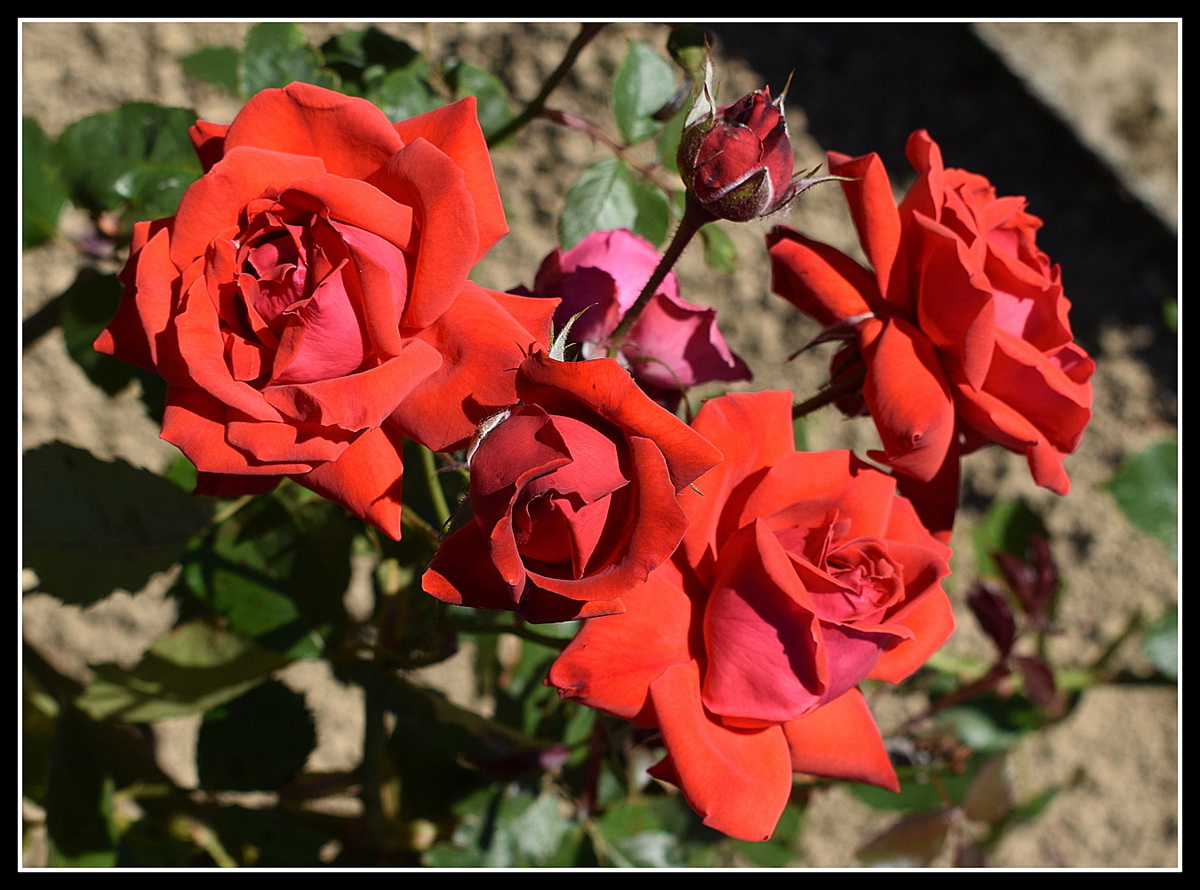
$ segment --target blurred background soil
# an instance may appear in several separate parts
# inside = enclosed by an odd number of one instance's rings
[[[1046,222],[1038,243],[1062,268],[1077,338],[1097,361],[1094,420],[1078,452],[1066,462],[1074,488],[1066,499],[1032,487],[1023,459],[994,448],[969,457],[956,553],[966,554],[970,527],[993,498],[1024,497],[1046,519],[1065,584],[1051,656],[1057,666],[1088,665],[1138,612],[1151,621],[1178,600],[1177,569],[1160,544],[1130,527],[1102,486],[1130,454],[1177,433],[1177,338],[1162,322],[1162,305],[1178,293],[1178,22],[816,23],[751,22],[713,24],[717,97],[725,102],[768,83],[776,96],[793,73],[786,105],[800,169],[820,164],[826,151],[881,154],[899,189],[912,179],[902,151],[909,131],[925,127],[940,144],[947,164],[987,175],[1001,193],[1026,195],[1030,211]],[[1179,864],[1178,696],[1171,686],[1126,684],[1090,687],[1066,720],[1021,742],[1012,759],[1021,798],[1064,786],[1037,819],[1008,833],[988,864],[999,867],[1175,867]],[[204,119],[228,122],[240,103],[184,74],[177,59],[203,45],[239,45],[251,22],[24,22],[21,27],[23,113],[37,118],[51,137],[84,115],[136,100],[191,107]],[[835,186],[809,191],[785,217],[728,229],[741,255],[741,271],[731,276],[713,274],[691,250],[679,267],[683,298],[717,306],[725,336],[757,373],[750,388],[788,388],[805,397],[822,382],[826,358],[785,362],[816,330],[770,292],[763,234],[781,221],[857,255],[856,242]],[[172,458],[133,391],[111,401],[87,382],[54,331],[25,350],[22,363],[22,450],[56,439],[158,470]],[[542,257],[555,245],[555,218],[577,170],[606,151],[583,136],[535,122],[493,160],[513,232],[483,261],[473,278],[499,290],[530,282]],[[130,665],[175,616],[159,582],[140,592],[121,592],[86,610],[63,606],[33,590],[23,597],[23,635],[60,668],[86,678],[88,665],[111,660]],[[438,59],[451,54],[496,73],[519,100],[532,97],[577,30],[571,23],[390,23],[378,26]],[[855,849],[892,819],[835,788],[815,794],[803,825],[797,865],[849,868]],[[310,765],[323,770],[354,767],[361,727],[360,701],[312,662],[289,669],[284,680],[307,693],[321,741]],[[662,47],[664,26],[618,22],[601,32],[550,104],[590,117],[615,132],[606,103],[611,77],[630,39]],[[65,237],[23,255],[22,314],[27,318],[72,283],[78,249]],[[190,759],[196,723],[177,720],[157,728],[162,763],[181,783],[195,782]],[[809,429],[809,448],[873,447],[867,423],[847,423],[831,410],[818,414]],[[965,610],[952,649],[985,654],[988,646]],[[1150,671],[1134,639],[1117,651],[1116,664],[1135,677]],[[462,697],[461,662],[450,662],[430,678]],[[365,23],[303,23],[313,43]],[[883,700],[875,707],[884,730],[904,717],[904,702]],[[970,559],[957,554],[952,593],[970,579]]]

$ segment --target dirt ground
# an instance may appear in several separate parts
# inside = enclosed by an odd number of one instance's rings
[[[1120,463],[1145,445],[1177,435],[1177,337],[1162,322],[1161,305],[1176,296],[1178,261],[1178,23],[742,23],[714,24],[718,100],[769,84],[776,94],[793,71],[787,106],[799,166],[813,167],[828,149],[854,154],[878,150],[897,179],[908,170],[902,147],[909,131],[924,126],[941,145],[948,164],[986,174],[1003,194],[1023,194],[1045,225],[1038,243],[1062,268],[1077,338],[1097,360],[1094,419],[1080,449],[1067,463],[1074,490],[1064,499],[1032,487],[1023,460],[993,448],[968,459],[961,537],[991,498],[1023,496],[1046,518],[1066,585],[1051,657],[1058,666],[1087,665],[1138,611],[1153,619],[1178,600],[1178,570],[1161,545],[1130,528],[1102,487]],[[1173,868],[1179,866],[1178,691],[1159,685],[1091,687],[1067,719],[1021,744],[1013,755],[1019,790],[1025,799],[1053,785],[1068,785],[1034,821],[1009,833],[988,864],[1013,868]],[[193,107],[205,120],[230,121],[238,102],[186,77],[176,60],[202,45],[238,45],[250,22],[25,22],[21,25],[23,114],[35,116],[51,136],[84,115],[136,100]],[[820,384],[823,362],[785,364],[784,358],[813,334],[813,327],[770,293],[762,234],[780,221],[854,252],[854,237],[834,187],[807,194],[786,218],[729,229],[743,260],[737,276],[713,275],[692,251],[679,267],[683,297],[718,307],[726,337],[757,373],[753,388],[789,388],[804,396]],[[171,453],[131,392],[111,402],[88,383],[53,333],[24,352],[22,363],[22,449],[57,439],[154,469],[165,465]],[[576,170],[605,151],[582,136],[537,123],[494,160],[513,233],[480,265],[474,279],[498,290],[530,282],[541,258],[554,244],[554,219]],[[34,591],[22,598],[25,638],[76,673],[101,660],[132,662],[174,616],[159,587],[119,594],[90,609],[64,608]],[[569,23],[391,23],[379,26],[438,57],[451,53],[497,73],[518,97],[531,98],[577,29]],[[853,867],[853,850],[889,820],[836,789],[815,796],[803,829],[801,866]],[[619,22],[601,33],[551,103],[612,125],[603,97],[628,39],[662,46],[662,26]],[[313,767],[353,767],[361,719],[354,696],[309,664],[289,672],[287,681],[308,692],[321,739]],[[22,314],[26,318],[72,282],[77,249],[61,238],[23,256]],[[809,447],[871,447],[867,429],[826,411],[811,426]],[[184,783],[194,723],[161,726],[162,762]],[[983,652],[984,642],[965,612],[951,647]],[[1135,643],[1120,649],[1117,662],[1135,674],[1148,668]],[[353,24],[306,23],[304,29],[316,43]],[[453,690],[454,664],[436,678]],[[970,566],[958,561],[955,576],[969,576]]]

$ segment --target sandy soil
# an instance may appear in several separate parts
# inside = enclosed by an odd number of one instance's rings
[[[728,99],[768,82],[776,92],[794,70],[787,106],[799,165],[812,167],[828,148],[854,154],[878,150],[897,177],[907,170],[902,149],[909,130],[925,126],[942,145],[948,164],[984,173],[1006,194],[1024,194],[1046,225],[1038,243],[1063,267],[1077,337],[1097,360],[1095,419],[1080,449],[1067,463],[1075,489],[1064,499],[1033,488],[1022,460],[995,449],[970,458],[962,523],[965,531],[991,497],[1025,496],[1046,518],[1066,585],[1052,654],[1059,665],[1086,665],[1137,611],[1154,618],[1177,600],[1177,569],[1158,544],[1130,528],[1101,487],[1121,462],[1146,444],[1176,435],[1178,341],[1161,322],[1161,303],[1176,296],[1178,195],[1177,23],[994,24],[754,24],[715,25],[719,96]],[[1123,685],[1091,688],[1069,718],[1018,746],[1013,763],[1023,796],[1073,780],[1035,821],[1008,834],[989,864],[1004,867],[1175,867],[1178,863],[1178,697],[1172,687]],[[239,44],[247,23],[24,22],[22,105],[53,136],[78,117],[132,100],[191,106],[206,120],[229,121],[238,103],[185,77],[175,60],[203,44]],[[162,467],[171,454],[131,392],[111,402],[90,386],[53,334],[24,352],[22,367],[22,448],[58,439],[144,466]],[[753,387],[813,391],[824,368],[784,364],[784,360],[814,329],[770,293],[762,236],[773,220],[729,230],[743,258],[740,275],[715,276],[692,254],[679,267],[684,298],[718,306],[727,338],[757,372]],[[528,281],[553,244],[553,222],[573,171],[605,151],[584,138],[538,124],[527,129],[516,148],[496,154],[495,165],[514,232],[478,268],[476,280],[500,290]],[[82,613],[33,592],[22,602],[25,635],[73,670],[113,657],[130,663],[173,618],[159,588],[120,594]],[[571,24],[385,24],[381,27],[437,54],[451,53],[495,71],[519,97],[531,97],[575,32]],[[802,833],[802,866],[853,866],[852,850],[888,821],[837,789],[815,796]],[[659,27],[623,22],[602,33],[552,103],[609,122],[603,96],[628,39],[661,42]],[[347,768],[356,762],[356,700],[309,665],[288,675],[318,715],[321,745],[312,765]],[[23,314],[26,318],[71,283],[76,249],[62,239],[23,257]],[[855,240],[834,189],[806,195],[785,221],[852,252]],[[866,429],[825,411],[810,427],[810,447],[870,446]],[[185,782],[189,725],[161,727],[164,760]],[[951,646],[978,652],[985,644],[966,615]],[[1148,667],[1134,643],[1116,656],[1133,673]],[[349,24],[305,24],[315,43]]]

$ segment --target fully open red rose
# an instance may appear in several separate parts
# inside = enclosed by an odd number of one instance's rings
[[[372,103],[296,82],[254,95],[229,126],[199,122],[191,134],[207,173],[184,194],[176,217],[136,226],[130,259],[121,277],[127,288],[116,315],[95,348],[160,373],[169,384],[162,436],[180,447],[200,470],[199,492],[233,494],[268,490],[287,475],[399,537],[403,435],[441,451],[463,446],[481,418],[513,400],[513,370],[530,343],[545,340],[552,305],[483,289],[467,280],[469,270],[507,229],[488,154],[470,98],[394,125]]]
[[[880,458],[908,477],[932,485],[911,487],[928,507],[925,518],[942,532],[949,528],[957,493],[959,455],[991,442],[1025,455],[1036,483],[1064,495],[1070,486],[1062,459],[1076,449],[1090,417],[1092,361],[1073,340],[1059,270],[1035,245],[1040,220],[1026,212],[1023,197],[998,197],[986,178],[961,170],[944,168],[937,144],[922,130],[908,139],[907,156],[920,176],[897,208],[882,160],[874,154],[852,159],[832,152],[829,156],[830,173],[852,179],[842,184],[864,250],[873,267],[871,272],[833,248],[781,227],[768,236],[775,291],[828,327],[845,329],[853,339],[852,366],[839,371],[843,379],[859,372],[865,405],[878,427],[884,451]]]
[[[551,668],[548,681],[564,695],[660,732],[668,755],[650,773],[677,785],[708,826],[744,840],[768,838],[789,797],[795,771],[872,783],[896,790],[896,776],[857,684],[866,677],[896,683],[914,672],[949,636],[954,622],[941,581],[948,573],[949,550],[926,531],[909,502],[896,494],[895,480],[845,451],[810,453],[794,451],[789,391],[725,395],[704,405],[693,427],[721,450],[725,459],[680,496],[690,524],[677,553],[640,587],[624,595],[625,613],[587,622]]]
[[[721,457],[704,438],[641,392],[626,371],[610,358],[571,363],[557,361],[538,351],[520,365],[516,389],[522,403],[501,416],[470,454],[470,519],[442,542],[422,582],[425,590],[443,601],[483,608],[514,610],[533,622],[559,621],[621,612],[623,594],[645,581],[650,572],[673,554],[687,525],[678,493]]]

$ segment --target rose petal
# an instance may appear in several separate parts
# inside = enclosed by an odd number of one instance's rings
[[[900,791],[899,783],[877,727],[861,692],[853,689],[807,715],[788,723],[783,728],[790,748],[793,771],[877,785],[893,792]]]
[[[402,141],[382,111],[370,102],[305,83],[294,82],[281,89],[263,90],[250,98],[231,124],[225,136],[226,156],[239,146],[251,146],[285,155],[321,158],[328,173],[351,179],[365,179],[402,146]]]
[[[769,839],[789,798],[792,785],[791,760],[786,738],[780,726],[752,730],[723,727],[706,713],[699,697],[699,670],[694,662],[669,666],[651,685],[651,700],[668,754],[650,773],[678,784],[690,806],[701,816],[705,825],[736,838],[757,841]]]

